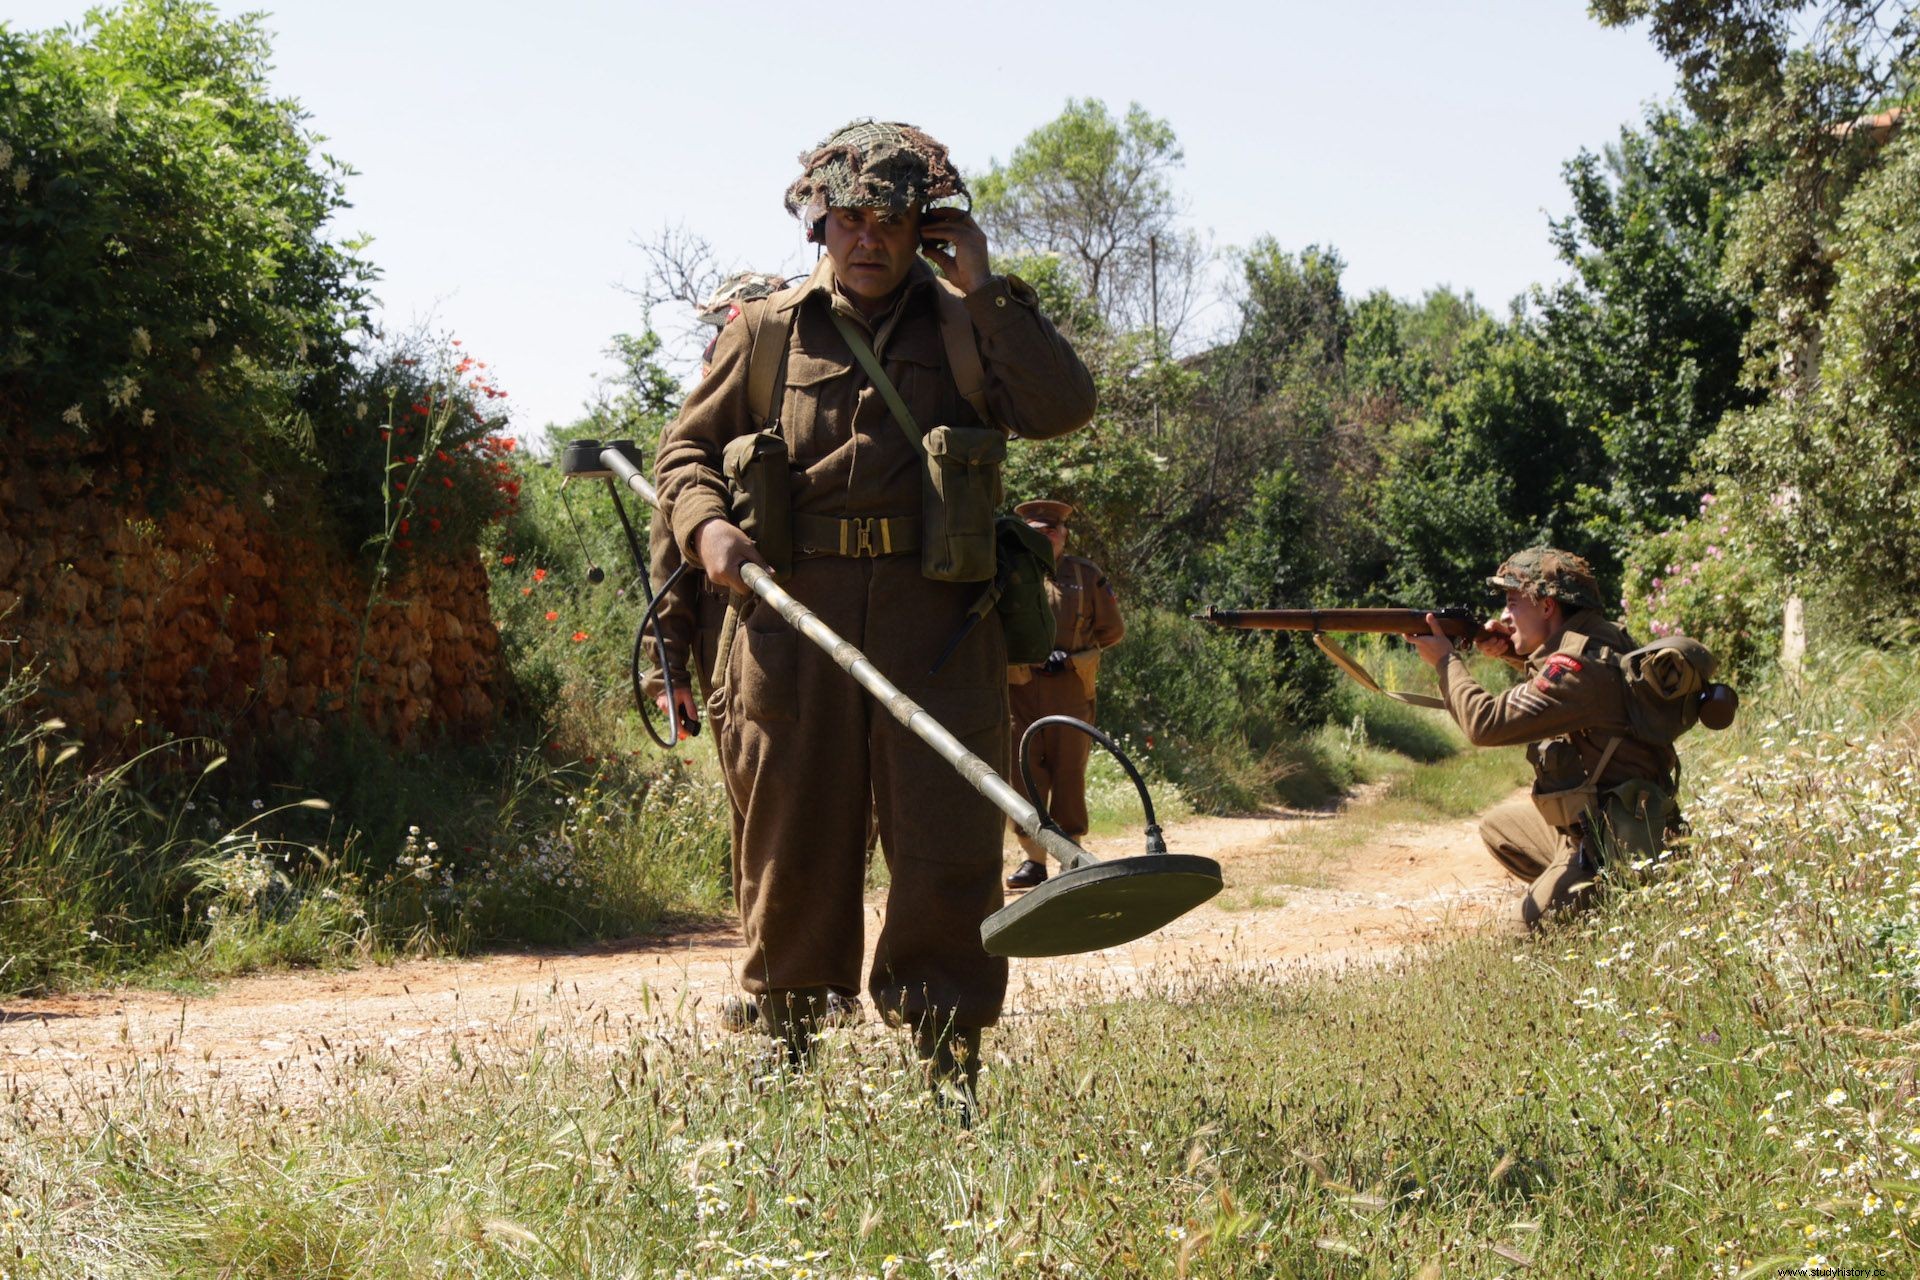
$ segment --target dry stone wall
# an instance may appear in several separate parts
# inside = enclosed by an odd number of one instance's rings
[[[231,741],[258,734],[305,735],[345,712],[359,663],[360,715],[382,736],[401,743],[441,734],[480,736],[492,726],[505,683],[498,635],[490,616],[487,577],[477,555],[408,569],[393,582],[363,631],[371,569],[324,538],[290,533],[264,512],[250,513],[211,486],[169,486],[165,500],[146,501],[137,464],[120,467],[116,491],[106,490],[86,464],[16,456],[0,461],[0,639],[9,646],[0,663],[40,671],[39,709],[67,720],[70,730],[94,745],[122,740],[144,725]]]

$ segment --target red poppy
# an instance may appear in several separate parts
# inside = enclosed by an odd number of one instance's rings
[[[511,553],[501,555],[500,562],[501,564],[510,566],[516,562],[516,557]]]
[[[532,592],[532,587],[523,587],[520,592],[524,596],[530,596]]]
[[[584,642],[589,638],[588,633],[581,631],[577,631],[572,634],[571,638],[572,642],[577,643]]]
[[[533,580],[537,583],[542,582],[547,578],[549,570],[542,568],[536,568],[533,572]]]
[[[545,619],[550,622],[554,622],[558,620],[559,616],[557,611],[548,611],[545,615]]]

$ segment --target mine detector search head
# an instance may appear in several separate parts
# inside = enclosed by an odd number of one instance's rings
[[[1148,813],[1146,854],[1103,862],[1079,847],[1005,779],[881,674],[873,663],[755,565],[748,564],[741,573],[751,590],[873,696],[883,708],[936,752],[1062,866],[1064,872],[988,918],[981,925],[982,944],[990,954],[1012,957],[1074,954],[1123,944],[1155,931],[1218,893],[1224,884],[1218,862],[1204,857],[1168,854],[1140,774],[1111,740],[1084,722],[1070,722],[1114,753],[1135,783]],[[640,454],[631,441],[601,442],[583,439],[568,443],[560,462],[565,477],[614,479],[658,509],[658,495],[640,467]],[[628,541],[643,575],[648,566],[635,538]],[[1033,735],[1031,728],[1022,743],[1022,766]],[[1040,724],[1070,719],[1050,716]]]

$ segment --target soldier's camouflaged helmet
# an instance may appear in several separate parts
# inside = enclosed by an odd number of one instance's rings
[[[1520,591],[1541,599],[1556,599],[1573,609],[1603,609],[1598,582],[1588,562],[1577,555],[1549,547],[1533,547],[1519,552],[1508,558],[1487,581],[1495,589]]]
[[[942,202],[971,204],[969,194],[944,145],[910,124],[866,119],[843,126],[798,159],[804,173],[788,187],[784,200],[786,210],[809,227],[825,216],[828,208],[883,208],[898,212]]]
[[[771,295],[785,286],[787,280],[779,274],[743,271],[727,276],[708,298],[700,304],[697,314],[698,322],[718,328],[724,327],[733,308],[744,301]]]

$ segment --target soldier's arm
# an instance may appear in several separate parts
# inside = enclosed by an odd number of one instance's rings
[[[1046,438],[1064,435],[1083,426],[1092,419],[1096,400],[1093,380],[1072,346],[1039,311],[1035,292],[1017,277],[997,276],[965,296],[964,304],[973,325],[986,376],[985,392],[998,423],[1026,438]]]
[[[1103,649],[1117,645],[1125,635],[1125,624],[1118,604],[1117,597],[1107,577],[1103,575],[1096,575],[1097,580],[1093,588],[1094,615],[1092,629],[1092,643]]]
[[[1606,727],[1610,698],[1606,675],[1589,660],[1558,654],[1548,670],[1495,696],[1481,686],[1457,654],[1449,654],[1437,668],[1442,698],[1472,745],[1493,747],[1531,743],[1578,730]]]
[[[751,325],[743,318],[723,328],[715,345],[712,368],[687,397],[678,416],[663,433],[655,465],[656,483],[663,504],[671,513],[671,532],[682,553],[698,565],[692,546],[693,531],[710,519],[729,519],[729,493],[722,466],[723,451],[730,440],[751,430],[747,399],[747,368],[751,345],[750,333],[759,320],[756,314]]]

